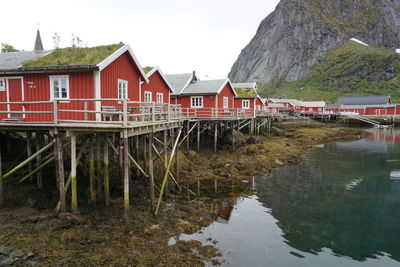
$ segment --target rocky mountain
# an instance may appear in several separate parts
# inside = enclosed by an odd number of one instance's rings
[[[320,58],[326,55],[328,50],[340,47],[351,38],[356,38],[372,46],[393,49],[400,48],[400,0],[281,0],[275,11],[262,21],[253,39],[241,52],[237,60],[232,67],[229,77],[233,82],[254,81],[268,83],[278,80],[292,82],[304,77],[313,71],[313,66],[318,63]]]

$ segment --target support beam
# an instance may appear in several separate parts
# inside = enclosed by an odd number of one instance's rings
[[[168,146],[167,142],[168,136],[168,131],[166,130],[164,130],[163,135],[163,141],[164,159],[164,171],[166,171],[168,163]],[[169,183],[167,178],[165,189],[165,198],[168,199],[169,193]]]
[[[109,179],[109,151],[108,140],[108,136],[105,136],[103,145],[103,184],[104,192],[105,206],[108,207],[110,206],[110,198]]]
[[[200,149],[200,138],[201,124],[199,120],[197,127],[197,150],[199,153]]]
[[[26,135],[26,140],[27,152],[27,156],[28,158],[32,156],[32,132],[27,132]],[[32,162],[31,160],[28,165],[29,173],[32,172],[33,167]],[[31,182],[32,181],[32,177],[30,177]]]
[[[73,132],[71,135],[71,210],[73,214],[78,214],[78,207],[77,192],[76,169],[77,171],[76,152],[76,136]]]
[[[149,183],[150,195],[151,211],[153,214],[155,206],[154,186],[154,179],[153,152],[153,135],[155,135],[151,132],[148,136],[148,147],[149,167]]]
[[[98,191],[101,192],[102,186],[101,180],[102,174],[101,161],[102,163],[101,154],[101,144],[99,135],[97,135],[96,138],[96,163],[97,161],[96,168],[96,182]]]
[[[91,202],[95,202],[96,200],[95,181],[95,153],[94,148],[95,142],[93,137],[91,135],[89,138],[89,186],[90,200]]]
[[[55,141],[53,140],[51,143],[47,144],[52,146],[54,142],[56,143],[56,153],[57,165],[56,163],[57,169],[57,174],[59,186],[60,202],[60,211],[65,213],[66,209],[66,198],[65,191],[64,170],[64,162],[63,153],[62,138],[60,134],[56,134],[55,137]]]
[[[140,159],[140,148],[139,141],[139,137],[138,135],[134,137],[135,149],[135,159],[137,163]],[[138,177],[140,174],[139,169],[136,169],[136,176]]]
[[[127,130],[124,130],[123,137],[123,156],[124,176],[124,217],[125,231],[129,230],[128,229],[129,221],[128,213],[129,209],[129,156],[128,158],[129,152],[128,141],[127,134]]]
[[[120,138],[119,147],[118,157],[119,159],[119,167],[121,182],[122,186],[124,183],[124,167],[123,150],[123,146],[124,146],[123,142],[123,138]],[[117,151],[114,152],[117,153]]]
[[[190,149],[190,131],[191,133],[190,128],[190,122],[188,119],[187,123],[186,132],[186,150],[189,151]]]
[[[2,166],[2,157],[1,142],[0,145],[0,208],[4,207],[4,200],[3,187],[3,183]]]
[[[218,152],[217,151],[218,134],[218,122],[215,122],[214,129],[214,153]]]
[[[234,126],[234,121],[232,121],[231,123],[231,127],[232,143],[232,149],[234,152],[235,148],[235,140],[234,135],[235,131]]]
[[[40,168],[37,173],[37,185],[38,189],[42,190],[43,188],[43,181],[42,172]],[[35,141],[36,151],[39,151],[42,143],[42,136],[40,133],[36,132],[36,139]],[[38,167],[42,159],[41,155],[38,155],[36,162]]]

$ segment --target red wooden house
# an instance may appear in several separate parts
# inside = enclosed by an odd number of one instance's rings
[[[301,102],[303,105],[302,109],[302,113],[309,114],[322,114],[325,112],[325,108],[326,104],[324,101],[301,101]]]
[[[149,81],[148,83],[143,83],[141,93],[141,101],[148,103],[154,102],[157,103],[163,103],[167,104],[170,103],[170,95],[173,91],[172,92],[172,87],[162,72],[159,67],[153,67],[147,74]]]
[[[47,122],[55,120],[54,109],[58,110],[58,120],[76,121],[86,119],[105,120],[100,114],[77,112],[70,111],[101,111],[108,106],[122,106],[121,101],[81,101],[77,99],[129,99],[133,101],[140,101],[141,85],[143,81],[147,83],[148,79],[129,45],[118,44],[88,48],[67,48],[50,51],[40,51],[22,52],[0,53],[0,104],[0,111],[14,111],[14,114],[0,114],[0,120],[22,120],[30,122]],[[17,113],[22,111],[27,112],[24,114]]]
[[[172,86],[174,92],[171,97],[171,102],[176,103],[181,105],[184,115],[191,117],[206,118],[232,116],[234,115],[234,97],[236,97],[236,93],[229,79],[215,80],[199,80],[194,72],[191,74],[174,74],[165,76]]]
[[[304,111],[304,106],[301,102],[301,101],[294,99],[268,99],[268,103],[278,104],[282,104],[283,106],[283,108],[281,108],[281,111],[295,111],[299,112]]]
[[[238,109],[247,109],[251,110],[252,115],[253,119],[256,115],[256,109],[260,108],[261,109],[262,109],[262,102],[260,107],[260,102],[257,102],[258,96],[256,90],[256,83],[233,83],[233,86],[235,90],[237,95],[235,98],[234,103],[235,103],[234,107]]]

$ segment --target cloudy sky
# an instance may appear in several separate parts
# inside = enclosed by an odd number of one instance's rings
[[[160,66],[164,73],[190,72],[195,69],[202,78],[222,78],[226,77],[232,65],[241,51],[254,35],[261,20],[274,10],[280,0],[154,0],[150,1],[126,0],[90,0],[86,1],[70,0],[25,0],[3,1],[1,5],[0,28],[0,43],[10,43],[19,49],[28,50],[33,49],[35,35],[39,23],[45,49],[52,49],[54,45],[52,38],[55,31],[61,36],[61,47],[71,46],[72,34],[80,37],[85,45],[92,46],[122,42],[130,44],[143,66]]]

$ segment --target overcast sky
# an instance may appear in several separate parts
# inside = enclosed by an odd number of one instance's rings
[[[2,1],[0,21],[0,42],[10,43],[18,49],[32,50],[38,24],[41,32],[44,48],[51,50],[54,46],[52,38],[55,31],[61,36],[61,47],[70,46],[72,33],[80,37],[85,45],[92,46],[122,42],[130,44],[134,52],[143,66],[160,66],[164,73],[175,73],[197,71],[202,78],[223,78],[227,76],[232,65],[241,51],[254,35],[262,19],[274,10],[280,0],[154,0],[150,1],[126,0],[91,0],[87,1],[69,0],[29,0],[23,1],[14,0],[10,1]]]

